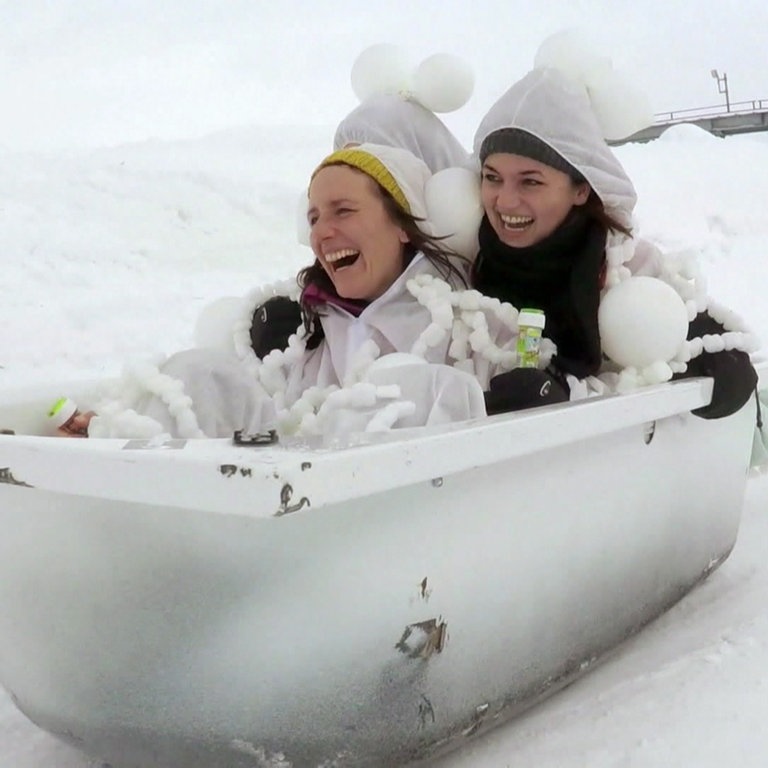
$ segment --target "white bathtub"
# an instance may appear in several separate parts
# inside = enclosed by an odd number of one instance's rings
[[[41,429],[46,408],[62,387],[4,394],[0,425],[18,433],[0,437],[0,680],[21,710],[40,726],[119,768],[226,768],[266,766],[395,766],[428,758],[505,719],[565,684],[674,603],[725,559],[736,542],[754,424],[754,399],[733,417],[707,422],[688,412],[710,401],[711,381],[697,378],[633,393],[556,406],[433,430],[394,432],[365,444],[319,448],[288,446],[237,447],[227,440],[180,441],[150,448],[124,440],[60,440],[21,434]],[[87,402],[88,386],[66,390]]]

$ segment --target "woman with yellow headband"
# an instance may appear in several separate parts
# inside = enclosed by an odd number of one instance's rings
[[[146,437],[159,434],[190,438],[230,436],[237,429],[253,433],[275,428],[283,435],[324,436],[457,421],[485,415],[483,390],[493,376],[516,366],[517,312],[512,307],[465,289],[466,262],[432,234],[427,190],[432,175],[425,164],[404,149],[369,144],[339,150],[326,157],[311,176],[306,213],[314,262],[298,274],[294,294],[301,304],[302,326],[285,350],[275,350],[260,360],[252,351],[248,330],[252,309],[248,309],[233,355],[222,349],[187,350],[170,358],[160,370],[151,366],[129,370],[123,395],[95,409],[98,414],[86,425],[89,437]],[[553,350],[542,349],[541,364],[545,366]]]

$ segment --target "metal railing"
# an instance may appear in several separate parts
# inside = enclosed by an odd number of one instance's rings
[[[663,124],[686,121],[692,119],[702,119],[712,117],[719,117],[768,111],[768,98],[759,100],[745,101],[730,104],[730,109],[725,105],[720,105],[655,113],[655,124]]]

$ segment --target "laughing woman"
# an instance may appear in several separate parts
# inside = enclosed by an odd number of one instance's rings
[[[234,356],[221,349],[186,350],[170,358],[160,370],[149,366],[128,372],[118,397],[95,408],[98,415],[76,428],[87,427],[89,436],[138,437],[161,434],[190,438],[230,436],[237,428],[253,433],[276,428],[281,434],[335,436],[351,432],[442,423],[485,415],[483,388],[493,376],[515,366],[516,313],[512,308],[464,289],[465,262],[431,237],[424,188],[431,175],[425,164],[403,149],[367,144],[338,151],[324,159],[312,176],[308,192],[307,213],[314,263],[300,272],[297,280],[303,327],[285,350],[276,350],[259,360],[246,337]]]
[[[611,289],[633,276],[665,277],[673,311],[678,302],[681,332],[678,356],[645,361],[645,372],[624,362],[618,389],[670,379],[673,374],[714,376],[713,403],[696,414],[712,418],[729,415],[743,406],[754,390],[757,377],[748,356],[755,343],[736,318],[711,302],[687,275],[673,275],[657,261],[661,256],[633,238],[631,230],[636,194],[631,181],[608,145],[592,105],[590,89],[555,68],[543,67],[534,69],[502,95],[483,118],[475,136],[474,149],[481,167],[481,196],[485,214],[479,230],[479,253],[473,267],[472,285],[485,294],[520,307],[534,307],[544,311],[546,322],[544,333],[558,348],[548,371],[512,371],[491,382],[488,398],[489,413],[511,410],[526,404],[520,400],[521,389],[546,391],[548,400],[570,399],[586,378],[611,370],[611,362],[604,359],[608,344],[600,321],[601,305]],[[650,302],[647,317],[652,320],[659,309]],[[633,356],[628,342],[617,357]],[[649,289],[635,282],[631,290]],[[688,322],[688,344],[684,336]]]

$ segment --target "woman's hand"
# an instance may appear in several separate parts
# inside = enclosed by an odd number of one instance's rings
[[[55,436],[60,437],[88,438],[88,429],[91,419],[97,414],[93,411],[89,411],[84,413],[77,413],[67,422],[56,430]]]

